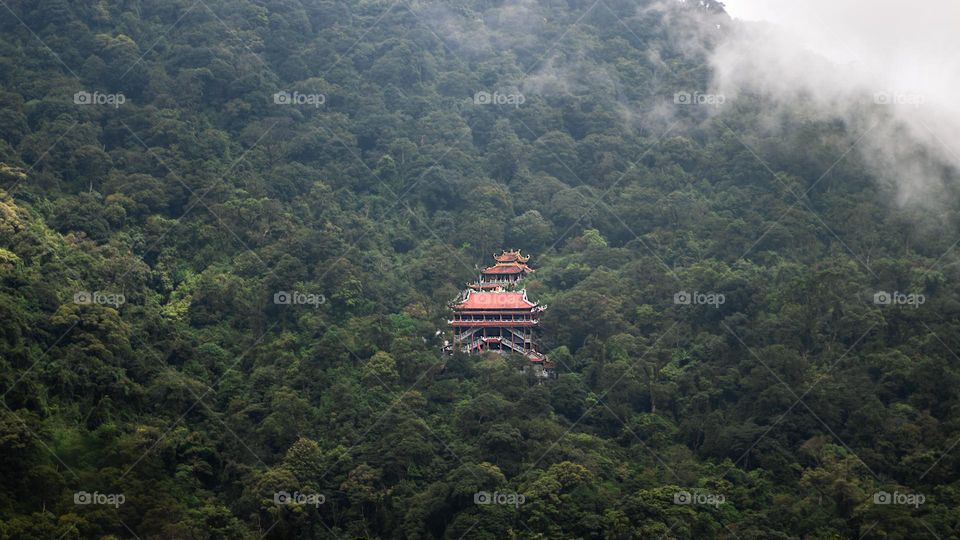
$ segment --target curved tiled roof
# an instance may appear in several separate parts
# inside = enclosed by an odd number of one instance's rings
[[[523,256],[520,251],[521,250],[509,251],[504,250],[502,254],[494,257],[496,261],[501,262],[513,262],[518,261],[524,263],[529,260],[530,256]]]
[[[485,268],[482,272],[484,274],[515,274],[525,272],[530,272],[534,271],[526,265],[513,263],[514,264],[497,264],[497,265]]]
[[[499,291],[491,292],[470,290],[463,301],[453,306],[457,309],[530,309],[538,305],[526,299],[526,291]]]

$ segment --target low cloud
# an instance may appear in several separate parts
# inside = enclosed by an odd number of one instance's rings
[[[727,10],[736,19],[711,56],[716,88],[730,96],[744,91],[761,95],[771,103],[768,116],[771,121],[784,111],[802,106],[804,113],[845,120],[856,136],[863,135],[856,147],[876,176],[896,186],[899,202],[935,203],[945,183],[954,181],[960,163],[960,67],[960,34],[956,30],[956,21],[960,21],[960,4],[952,0],[932,0],[919,4],[906,4],[893,0],[879,0],[866,4],[853,0],[807,0],[799,3],[780,0],[729,0]]]

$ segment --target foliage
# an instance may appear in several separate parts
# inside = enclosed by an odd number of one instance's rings
[[[761,120],[762,98],[745,96],[713,114],[680,106],[665,123],[663,109],[679,88],[702,88],[710,68],[687,32],[724,15],[688,3],[486,2],[279,1],[71,2],[12,2],[0,24],[0,391],[0,538],[326,538],[827,538],[956,536],[960,457],[956,455],[960,335],[954,210],[935,215],[893,205],[855,153],[831,166],[857,138],[834,124],[808,119],[800,110],[776,133]],[[441,356],[448,304],[496,248],[521,248],[534,254],[529,295],[547,305],[544,336],[561,376],[544,384],[521,372],[521,358]],[[523,90],[525,101],[517,106],[474,103],[475,92]],[[925,494],[918,507],[872,504],[878,491]],[[919,307],[874,304],[879,290],[923,294]],[[124,494],[121,506],[74,504],[79,491]],[[124,95],[118,107],[73,102],[81,91]],[[522,505],[476,504],[479,492],[525,495]],[[275,103],[277,92],[324,95],[318,106]],[[323,504],[275,504],[278,492],[324,495]],[[674,303],[679,292],[724,294],[717,305]],[[674,504],[678,492],[724,496],[723,504]],[[75,302],[81,292],[123,295],[123,303]],[[275,302],[280,291],[315,295],[315,303]]]

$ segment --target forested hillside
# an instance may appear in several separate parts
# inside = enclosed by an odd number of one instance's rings
[[[3,1],[0,10],[0,538],[739,538],[953,538],[960,534],[960,400],[960,341],[956,193],[951,183],[936,204],[896,204],[896,188],[878,180],[856,151],[859,129],[814,115],[800,101],[771,127],[763,95],[712,96],[708,50],[728,30],[722,6],[640,0],[456,0],[449,2],[354,0]],[[543,382],[522,371],[523,357],[441,355],[451,301],[501,247],[533,254],[526,290],[545,305],[544,341],[560,376]],[[300,295],[291,303],[275,300],[280,292]]]

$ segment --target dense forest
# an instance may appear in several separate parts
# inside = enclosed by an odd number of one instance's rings
[[[860,133],[848,123],[812,114],[801,100],[770,124],[764,95],[710,96],[709,50],[728,28],[724,6],[690,1],[588,0],[170,0],[0,1],[0,538],[451,538],[955,538],[960,536],[960,347],[956,191],[950,183],[935,203],[899,205],[895,185],[879,180],[863,155],[850,151]],[[543,341],[559,376],[544,382],[525,370],[522,356],[441,354],[451,300],[502,247],[533,254],[526,290],[546,306]],[[305,301],[277,302],[282,290]]]

